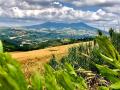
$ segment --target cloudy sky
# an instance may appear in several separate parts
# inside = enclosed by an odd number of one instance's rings
[[[116,27],[119,25],[120,15],[120,0],[0,0],[0,26],[4,26],[5,25],[10,26],[29,25],[34,24],[41,23],[49,21],[60,22],[68,22],[66,23],[75,22],[83,22],[99,27]]]

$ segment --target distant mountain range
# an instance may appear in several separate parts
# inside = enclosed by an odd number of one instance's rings
[[[99,29],[90,26],[86,24],[81,22],[75,23],[64,23],[50,22],[46,22],[46,23],[34,25],[21,27],[11,27],[7,28],[9,27],[0,28],[0,38],[1,40],[5,40],[13,44],[17,45],[21,46],[19,45],[28,44],[32,44],[44,42],[51,40],[60,39],[75,39],[79,40],[77,39],[82,39],[94,37],[97,35],[97,30]],[[105,34],[108,32],[103,31],[104,34],[105,32]]]
[[[76,30],[88,30],[92,31],[90,30],[94,31],[98,30],[98,29],[90,26],[82,22],[74,23],[64,23],[50,22],[46,22],[46,23],[34,25],[24,27],[28,29],[42,29],[43,28],[50,29],[63,30],[65,28],[70,28]]]

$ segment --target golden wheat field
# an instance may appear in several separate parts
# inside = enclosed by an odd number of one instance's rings
[[[67,55],[68,51],[69,48],[71,47],[80,45],[81,43],[74,43],[76,44],[63,45],[61,46],[51,47],[44,49],[30,51],[22,52],[10,52],[10,53],[12,56],[14,58],[20,62],[22,66],[22,68],[27,77],[33,72],[37,70],[41,71],[39,72],[43,71],[43,67],[44,63],[48,62],[52,56],[53,55],[55,55],[56,59],[59,60],[64,56]],[[87,43],[85,42],[81,42],[83,43],[81,44]]]

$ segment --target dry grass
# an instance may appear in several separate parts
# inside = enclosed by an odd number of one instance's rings
[[[39,70],[41,72],[43,71],[43,67],[44,63],[48,62],[52,56],[54,54],[58,61],[59,60],[64,56],[67,55],[68,51],[69,48],[71,47],[80,45],[82,43],[74,43],[76,44],[63,45],[61,46],[51,47],[44,49],[30,51],[24,52],[11,52],[12,57],[18,60],[22,65],[23,70],[25,74],[25,76],[29,77],[30,74],[34,71]],[[84,43],[86,43],[85,41]]]

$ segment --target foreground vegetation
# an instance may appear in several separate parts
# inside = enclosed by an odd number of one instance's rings
[[[118,46],[120,42],[118,38],[113,38],[113,35],[117,33],[113,32],[111,33],[110,34],[110,38],[105,36],[101,34],[97,37],[96,38],[94,45],[90,43],[85,45],[81,45],[78,47],[74,47],[69,49],[69,54],[61,59],[58,63],[58,61],[53,54],[53,57],[48,64],[45,65],[45,71],[41,74],[38,72],[36,72],[26,79],[25,78],[20,68],[20,65],[13,59],[11,57],[8,53],[4,53],[3,50],[2,44],[0,44],[0,71],[0,90],[119,90],[120,88],[120,56]],[[119,43],[114,43],[114,41],[116,41]]]

